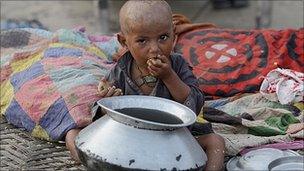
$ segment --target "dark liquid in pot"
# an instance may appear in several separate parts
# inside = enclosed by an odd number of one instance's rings
[[[141,108],[124,108],[115,110],[116,111],[127,115],[133,117],[140,119],[144,119],[143,120],[155,122],[167,124],[182,124],[183,122],[182,120],[175,116],[166,112],[161,111],[157,110]]]

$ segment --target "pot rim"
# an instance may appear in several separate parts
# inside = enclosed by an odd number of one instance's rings
[[[103,109],[110,112],[106,112],[110,117],[119,122],[122,123],[140,128],[153,129],[159,130],[160,129],[168,129],[170,130],[191,125],[196,121],[196,114],[190,109],[186,106],[175,101],[163,98],[153,96],[141,95],[125,95],[121,96],[116,96],[103,98],[97,101],[97,104]],[[144,98],[148,99],[164,101],[175,105],[182,109],[187,111],[188,114],[189,112],[189,121],[185,122],[182,118],[178,117],[184,122],[181,124],[168,124],[150,121],[145,120],[134,117],[115,111],[115,109],[111,109],[108,107],[103,105],[102,102],[110,98],[114,100],[117,99],[122,100],[120,99],[137,98],[140,96],[140,98]]]

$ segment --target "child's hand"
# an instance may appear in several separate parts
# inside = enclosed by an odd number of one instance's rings
[[[98,86],[98,94],[103,97],[119,96],[122,95],[122,90],[111,85],[105,80],[101,80],[101,81]]]
[[[165,79],[170,77],[173,71],[171,67],[171,63],[169,59],[166,56],[162,55],[157,55],[157,57],[155,58],[150,58],[147,62],[148,66],[148,70],[149,70],[151,75],[157,77],[161,79]]]

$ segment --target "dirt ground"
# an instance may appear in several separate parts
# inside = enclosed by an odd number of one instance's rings
[[[37,19],[50,30],[54,31],[61,28],[72,28],[78,26],[85,26],[90,33],[107,34],[113,33],[118,31],[117,20],[118,9],[124,1],[120,0],[107,0],[107,3],[104,9],[98,9],[98,1],[79,1],[70,1],[65,0],[57,1],[40,0],[32,1],[23,1],[1,0],[1,21],[8,19]],[[256,27],[256,19],[263,10],[266,10],[263,15],[264,19],[270,19],[270,25],[265,24],[265,27],[277,29],[292,28],[298,28],[303,27],[303,19],[304,0],[271,0],[271,11],[270,15],[266,15],[270,8],[264,8],[266,0],[251,0],[249,7],[237,9],[214,10],[209,0],[174,0],[169,0],[169,2],[172,7],[174,13],[180,13],[185,15],[194,22],[209,22],[214,23],[220,27],[224,28],[245,29],[252,29]]]

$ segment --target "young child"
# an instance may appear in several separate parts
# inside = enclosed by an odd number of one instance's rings
[[[107,97],[121,95],[150,95],[170,99],[183,104],[192,109],[195,113],[199,113],[204,101],[204,97],[198,86],[198,81],[195,77],[184,59],[180,55],[172,53],[174,37],[171,7],[164,1],[160,0],[156,1],[155,0],[143,1],[133,0],[125,2],[120,11],[120,22],[121,32],[117,35],[119,43],[129,50],[118,60],[116,65],[111,71],[107,77],[107,81],[102,81],[98,88],[99,92],[102,97]],[[224,140],[218,135],[213,133],[211,129],[206,131],[208,134],[196,137],[199,143],[205,151],[208,158],[206,170],[219,170],[223,169],[224,150]],[[75,137],[80,130],[75,129],[68,132],[66,138],[68,148],[73,156],[78,160],[74,142]],[[112,85],[105,85],[110,81]]]

